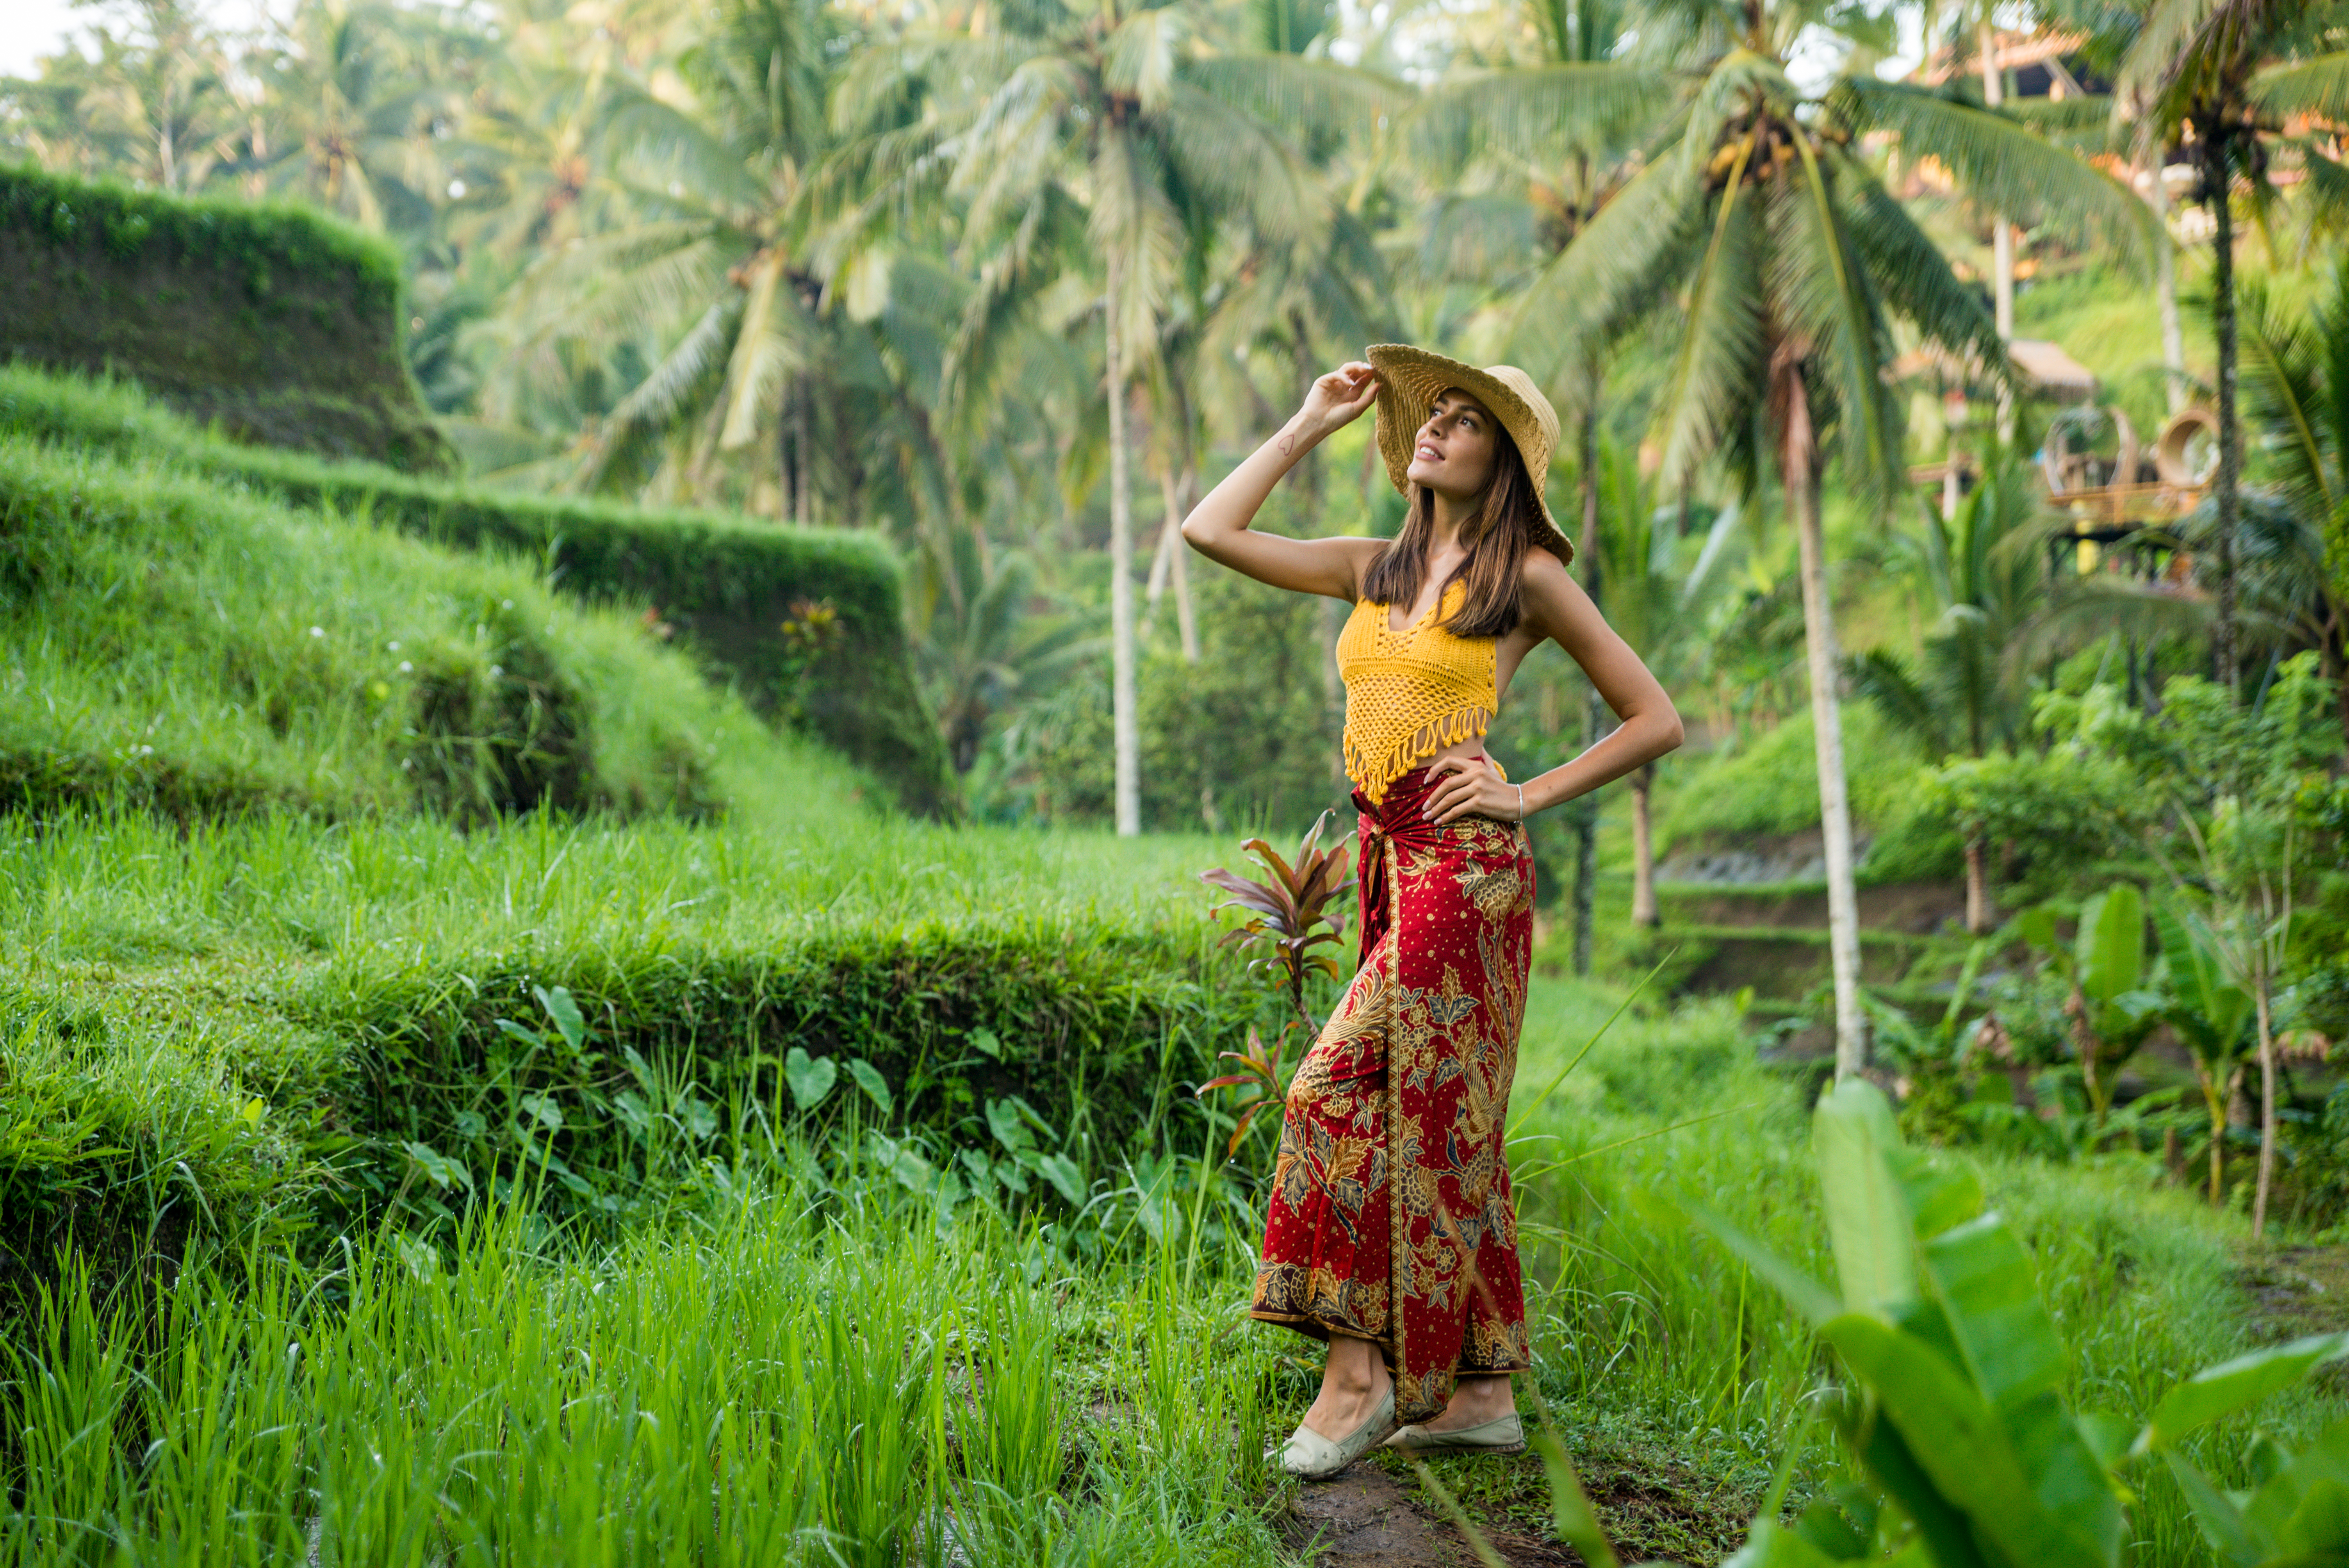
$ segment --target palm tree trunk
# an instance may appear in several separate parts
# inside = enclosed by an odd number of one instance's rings
[[[2209,1156],[2209,1201],[2215,1209],[2220,1202],[2222,1191],[2223,1144],[2227,1124],[2225,1093],[2217,1073],[2197,1058],[2196,1068],[2205,1097],[2210,1129]]]
[[[2253,1239],[2261,1239],[2271,1185],[2277,1142],[2277,1124],[2275,1097],[2275,1053],[2271,1021],[2268,975],[2263,966],[2254,976],[2259,1054],[2261,1079],[2261,1142],[2253,1212]]]
[[[2159,310],[2167,387],[2167,409],[2173,417],[2187,406],[2189,390],[2184,367],[2183,337],[2175,276],[2175,247],[2168,227],[2168,200],[2163,180],[2163,153],[2158,140],[2151,141],[2149,202],[2156,213],[2159,231],[2156,244],[2157,294]]]
[[[2209,151],[2219,161],[2219,171],[2209,200],[2215,225],[2213,268],[2213,315],[2218,359],[2218,418],[2220,425],[2220,460],[2215,488],[2218,585],[2212,650],[2215,679],[2233,701],[2237,684],[2236,585],[2234,551],[2241,454],[2236,410],[2237,376],[2237,337],[2233,271],[2230,145],[2222,140]]]
[[[1651,803],[1655,768],[1652,760],[1637,769],[1631,777],[1632,828],[1635,870],[1632,919],[1634,925],[1653,928],[1661,924],[1655,890],[1655,868],[1652,841]]]
[[[1105,350],[1110,447],[1114,812],[1116,832],[1123,838],[1139,835],[1139,748],[1136,678],[1135,615],[1129,468],[1130,464],[1122,335],[1123,299],[1123,258],[1113,248],[1108,259],[1105,301]]]
[[[1994,325],[2001,342],[2011,342],[2013,335],[2013,230],[2005,213],[1993,213],[1992,225]],[[1994,109],[2003,103],[2003,75],[1995,63],[1995,37],[1987,4],[1978,25],[1978,45],[1985,105]],[[2002,384],[1998,395],[1997,429],[2002,445],[2013,439],[2013,395]]]
[[[1572,903],[1572,968],[1577,976],[1589,974],[1595,920],[1595,843],[1598,814],[1596,799],[1579,801],[1570,820],[1575,838],[1575,882]],[[1582,520],[1577,554],[1583,566],[1584,584],[1594,607],[1600,606],[1604,590],[1599,545],[1599,486],[1595,397],[1584,408],[1580,426],[1578,459],[1582,480]],[[1586,696],[1583,742],[1586,747],[1596,744],[1604,735],[1604,709],[1594,687]]]
[[[1836,1001],[1837,1077],[1840,1079],[1860,1071],[1868,1062],[1868,1040],[1858,993],[1860,974],[1854,861],[1840,726],[1837,649],[1825,569],[1816,444],[1800,365],[1790,369],[1782,454],[1783,474],[1796,527],[1827,888],[1830,948]]]
[[[1966,908],[1965,913],[1966,930],[1972,934],[1983,934],[1991,929],[1994,920],[1988,891],[1986,846],[1981,832],[1977,831],[1969,835],[1964,845]]]
[[[1161,599],[1171,583],[1175,592],[1178,632],[1184,661],[1192,665],[1200,662],[1197,632],[1188,587],[1185,558],[1189,551],[1180,539],[1180,525],[1187,511],[1185,486],[1170,466],[1160,477],[1164,519],[1148,581],[1144,609],[1141,621],[1140,640],[1149,642]]]
[[[1197,502],[1195,462],[1186,449],[1177,492],[1179,511],[1177,521],[1178,533],[1172,563],[1173,589],[1175,596],[1178,634],[1183,657],[1187,664],[1197,665],[1202,657],[1194,601],[1187,573],[1188,549],[1179,540],[1179,520]]]

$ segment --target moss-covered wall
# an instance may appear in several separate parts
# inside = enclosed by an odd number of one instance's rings
[[[53,368],[115,371],[134,377],[172,406],[243,440],[384,461],[412,470],[448,467],[449,451],[423,409],[398,349],[399,263],[388,246],[312,211],[273,205],[173,198],[0,164],[0,356]]]

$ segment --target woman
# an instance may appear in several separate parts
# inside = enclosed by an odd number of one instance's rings
[[[1288,1102],[1252,1314],[1329,1342],[1322,1388],[1281,1456],[1290,1474],[1331,1478],[1380,1440],[1410,1451],[1519,1452],[1525,1445],[1509,1377],[1530,1366],[1503,1137],[1529,968],[1534,888],[1526,819],[1633,770],[1680,744],[1683,730],[1670,699],[1567,572],[1573,551],[1542,500],[1557,416],[1528,376],[1511,366],[1481,369],[1415,347],[1383,346],[1316,381],[1298,415],[1210,493],[1183,524],[1185,540],[1208,557],[1273,586],[1341,598],[1354,606],[1336,649],[1348,696],[1343,748],[1361,816],[1361,963],[1347,994],[1298,1071]],[[1289,466],[1376,401],[1378,441],[1391,480],[1411,501],[1397,538],[1297,540],[1251,531],[1253,516]],[[1513,783],[1482,746],[1500,697],[1526,654],[1548,638],[1574,657],[1622,722],[1611,735],[1559,769]]]

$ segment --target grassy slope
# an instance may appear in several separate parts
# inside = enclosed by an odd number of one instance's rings
[[[0,438],[0,786],[20,801],[127,797],[180,815],[274,804],[338,815],[425,806],[465,815],[544,799],[562,806],[705,814],[726,807],[721,755],[735,779],[783,769],[853,789],[848,772],[769,732],[745,707],[709,689],[687,661],[662,650],[625,617],[560,602],[521,563],[452,554],[378,530],[278,508],[191,479]]]
[[[726,513],[649,509],[574,496],[547,495],[426,480],[364,462],[341,462],[227,440],[156,406],[135,386],[0,365],[0,430],[72,452],[110,452],[127,463],[283,502],[308,513],[367,519],[463,555],[523,559],[566,600],[626,610],[672,630],[690,656],[762,714],[794,713],[809,731],[881,777],[909,810],[950,812],[956,789],[936,727],[915,685],[904,631],[899,564],[886,542],[870,531],[779,528]],[[779,629],[806,601],[832,606],[838,639],[809,662],[790,656]]]

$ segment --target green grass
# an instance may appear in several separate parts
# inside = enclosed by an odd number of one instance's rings
[[[551,1152],[564,1168],[551,1204],[605,1228],[650,1211],[737,1125],[919,1128],[934,1156],[993,1143],[988,1108],[1018,1095],[1040,1115],[1040,1145],[1089,1182],[1156,1134],[1257,1002],[1216,953],[1195,868],[1232,857],[1202,842],[957,830],[812,799],[715,825],[533,817],[466,830],[415,815],[328,823],[281,813],[180,826],[132,812],[0,819],[0,968],[15,984],[0,1124],[37,1125],[86,1078],[174,1078],[196,1131],[166,1137],[144,1113],[98,1114],[73,1139],[26,1141],[15,1179],[57,1202],[9,1209],[0,1237],[36,1274],[64,1225],[78,1216],[86,1243],[118,1262],[140,1253],[158,1181],[187,1196],[171,1239],[196,1230],[221,1241],[398,1206],[420,1225]],[[840,1087],[806,1118],[781,1071],[792,1047],[833,1059]],[[559,985],[575,995],[587,1028],[581,1050],[558,1040],[537,993]],[[629,1098],[648,1102],[692,1137],[650,1138]],[[846,1069],[861,1058],[881,1076],[887,1112],[852,1086]],[[213,1188],[275,1196],[227,1206],[201,1198]]]
[[[130,384],[42,374],[20,365],[0,365],[0,431],[72,453],[109,453],[140,475],[278,503],[313,515],[368,521],[465,556],[521,560],[562,597],[663,628],[717,679],[769,717],[789,717],[879,777],[909,810],[942,812],[956,792],[935,722],[916,688],[904,630],[900,563],[885,540],[868,531],[780,528],[722,513],[648,509],[574,496],[549,496],[431,480],[373,465],[242,445],[169,413]],[[837,643],[803,659],[788,656],[780,628],[803,601],[828,605],[837,614]]]
[[[483,1216],[443,1258],[365,1240],[324,1278],[266,1270],[253,1284],[195,1273],[169,1293],[102,1303],[71,1291],[0,1361],[1,1463],[16,1503],[0,1510],[0,1563],[1277,1563],[1282,1557],[1262,1516],[1273,1358],[1259,1336],[1234,1336],[1226,1303],[1245,1283],[1245,1252],[1171,1236],[1130,1261],[1071,1266],[1040,1232],[974,1209],[946,1227],[869,1173],[823,1165],[803,1151],[798,1176],[750,1186],[685,1229],[646,1233],[591,1255],[534,1252],[516,1212]]]
[[[794,793],[857,789],[852,772],[805,745],[777,738],[624,615],[561,603],[521,563],[449,554],[371,527],[297,513],[183,477],[0,437],[0,797],[38,810],[68,799],[137,801],[181,817],[275,805],[336,816],[422,808],[468,819],[536,806],[708,815],[726,809],[730,784],[787,772]]]

